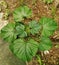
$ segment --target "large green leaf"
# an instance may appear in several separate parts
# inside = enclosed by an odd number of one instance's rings
[[[48,36],[48,37],[54,33],[54,32],[57,28],[57,24],[53,19],[45,17],[42,17],[39,22],[42,28],[42,30],[41,35],[44,36]]]
[[[30,40],[26,42],[22,39],[18,39],[16,40],[15,40],[13,44],[10,45],[10,48],[13,53],[20,59],[24,61],[29,61],[33,58],[32,57],[36,55],[38,48],[38,44],[35,40],[31,39]]]
[[[32,35],[39,33],[40,27],[39,23],[38,22],[33,20],[33,22],[32,20],[29,24],[30,31]]]
[[[30,8],[26,6],[22,6],[18,8],[14,11],[13,16],[14,16],[14,20],[17,22],[21,22],[24,18],[28,18],[32,16],[32,12]]]
[[[19,37],[26,37],[27,35],[26,31],[25,30],[25,26],[23,24],[19,24],[16,26],[16,30]]]
[[[15,40],[17,36],[16,35],[14,27],[15,29],[15,23],[9,23],[4,27],[3,27],[0,34],[3,39],[8,42],[11,42]]]
[[[52,47],[52,43],[50,39],[46,37],[42,37],[39,44],[39,50],[41,51],[50,50]]]

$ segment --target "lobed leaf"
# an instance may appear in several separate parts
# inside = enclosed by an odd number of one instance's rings
[[[26,6],[22,6],[18,8],[13,12],[14,19],[16,22],[20,22],[25,18],[30,18],[32,16],[32,12],[30,8]]]
[[[32,35],[39,33],[40,29],[40,27],[41,27],[37,21],[34,20],[30,22],[29,25],[30,31]]]
[[[42,36],[47,36],[48,37],[52,35],[57,28],[57,24],[53,19],[45,17],[42,17],[39,22],[42,28],[42,32],[41,33]]]
[[[29,61],[33,58],[32,57],[36,55],[38,48],[38,44],[35,40],[31,39],[30,39],[26,42],[25,43],[23,39],[18,39],[16,40],[15,40],[13,44],[10,45],[10,48],[13,53],[20,59],[24,61]]]
[[[27,35],[26,31],[25,30],[25,26],[23,24],[19,24],[16,26],[16,30],[19,37],[26,37]]]
[[[15,29],[15,23],[9,23],[4,27],[3,27],[0,34],[3,39],[8,42],[11,42],[15,40],[17,36],[16,35],[14,27]]]

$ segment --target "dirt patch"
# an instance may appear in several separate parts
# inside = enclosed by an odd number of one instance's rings
[[[57,48],[53,47],[50,51],[50,53],[42,56],[45,56],[41,58],[45,59],[44,60],[44,63],[47,65],[59,65],[59,47]],[[58,44],[58,46],[59,46],[59,45]]]

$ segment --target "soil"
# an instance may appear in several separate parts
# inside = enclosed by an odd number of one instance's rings
[[[33,13],[33,17],[30,19],[35,20],[33,19],[37,20],[41,19],[40,18],[44,16],[48,17],[53,18],[55,19],[58,25],[58,28],[55,32],[53,36],[51,36],[51,39],[53,43],[53,48],[49,51],[49,55],[48,53],[46,54],[45,55],[42,51],[42,54],[40,53],[37,54],[41,54],[42,62],[46,64],[44,65],[59,65],[59,2],[56,2],[59,0],[53,0],[55,1],[51,4],[46,4],[43,2],[41,1],[43,0],[36,0],[36,1],[34,4],[32,0],[24,0],[23,3],[24,4],[28,6],[32,9]],[[11,52],[8,47],[9,44],[8,43],[4,43],[2,40],[3,43],[2,44],[0,39],[0,65],[24,65],[25,63],[18,61],[20,60],[16,58]],[[12,21],[13,21],[13,19],[12,12],[13,12],[15,8],[19,7],[21,4],[22,6],[21,1],[22,0],[4,0],[7,2],[8,6],[8,7],[10,11],[9,19],[7,20]],[[39,65],[39,63],[38,63],[36,58],[34,58],[31,60],[32,61],[27,64],[29,65]],[[54,17],[52,14],[50,7],[56,7],[55,18]],[[25,22],[26,21],[27,24],[28,20],[27,20],[23,21]]]
[[[9,49],[9,44],[5,42],[3,42],[3,41],[0,37],[0,65],[25,65],[25,62],[23,62],[14,56]]]

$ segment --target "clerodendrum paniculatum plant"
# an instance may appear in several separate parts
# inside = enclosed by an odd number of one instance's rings
[[[50,50],[52,46],[52,43],[50,39],[49,38],[52,34],[53,36],[53,34],[57,27],[57,23],[52,19],[47,17],[42,17],[38,22],[35,20],[31,20],[33,21],[28,22],[28,24],[25,24],[21,22],[26,18],[30,18],[32,15],[32,11],[29,7],[25,6],[22,6],[18,8],[13,12],[14,20],[16,22],[12,22],[8,23],[5,27],[3,27],[0,34],[2,38],[6,41],[10,43],[10,48],[13,53],[14,54],[20,59],[24,61],[30,61],[36,54],[39,50],[41,51]]]

